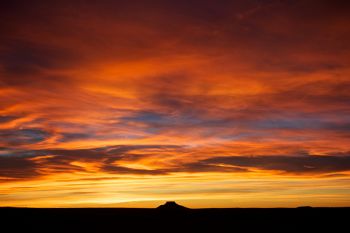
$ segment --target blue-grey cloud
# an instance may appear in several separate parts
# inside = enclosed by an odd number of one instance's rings
[[[37,128],[28,128],[24,129],[18,129],[0,130],[0,134],[1,142],[6,144],[15,146],[13,145],[31,144],[40,142],[45,140],[51,136],[52,135],[48,132],[44,130]]]

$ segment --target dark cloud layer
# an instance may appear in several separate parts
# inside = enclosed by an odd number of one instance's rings
[[[254,156],[250,157],[246,156],[236,156],[232,157],[216,157],[201,161],[205,164],[209,164],[214,166],[223,165],[231,165],[239,167],[248,169],[253,168],[265,170],[274,170],[291,173],[322,173],[335,172],[350,171],[350,156],[282,156]]]
[[[101,172],[116,174],[162,175],[166,174],[182,172],[198,173],[207,172],[250,172],[254,169],[257,169],[305,175],[310,174],[324,174],[350,171],[350,156],[342,154],[331,156],[315,156],[309,155],[287,156],[237,156],[215,157],[194,162],[181,162],[174,166],[157,169],[137,169],[115,164],[115,162],[128,161],[137,161],[146,158],[150,158],[160,155],[155,153],[133,154],[133,150],[155,149],[160,150],[175,149],[180,147],[161,145],[135,146],[124,146],[104,147],[92,149],[60,150],[13,151],[9,154],[0,155],[0,176],[4,178],[30,178],[47,174],[47,170],[51,170],[49,174],[64,172],[86,171],[84,167],[77,166],[72,162],[89,162],[95,164]],[[7,151],[4,147],[1,151]]]
[[[10,156],[1,156],[0,154],[0,177],[5,178],[21,178],[25,179],[32,178],[38,176],[39,176],[38,169],[38,168],[34,162],[22,157]]]
[[[167,173],[167,170],[152,170],[134,169],[116,165],[112,163],[122,160],[137,160],[151,155],[137,155],[132,153],[133,150],[178,148],[178,146],[166,145],[140,145],[126,146],[122,145],[120,146],[105,147],[90,149],[74,149],[70,150],[64,149],[42,150],[13,150],[5,148],[0,148],[0,160],[1,164],[0,169],[0,177],[17,178],[31,178],[34,176],[46,175],[48,169],[50,174],[65,172],[84,171],[84,168],[71,164],[74,162],[90,162],[95,164],[103,172],[121,174],[163,174]]]

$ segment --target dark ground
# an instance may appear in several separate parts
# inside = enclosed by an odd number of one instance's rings
[[[325,232],[348,232],[349,226],[350,208],[304,208],[286,209],[282,208],[274,209],[246,209],[242,208],[224,209],[183,209],[179,210],[111,208],[38,209],[28,208],[0,208],[0,221],[1,225],[0,232],[80,232],[192,232],[281,232],[315,232],[321,230]]]

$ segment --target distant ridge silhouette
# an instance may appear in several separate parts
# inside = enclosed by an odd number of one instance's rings
[[[179,205],[174,201],[167,201],[166,203],[157,207],[157,209],[161,210],[172,211],[177,211],[188,210],[189,208]]]

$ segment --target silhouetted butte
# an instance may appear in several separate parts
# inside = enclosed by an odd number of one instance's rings
[[[179,205],[174,201],[167,201],[166,203],[157,207],[157,209],[165,211],[181,211],[188,210],[189,208]]]

